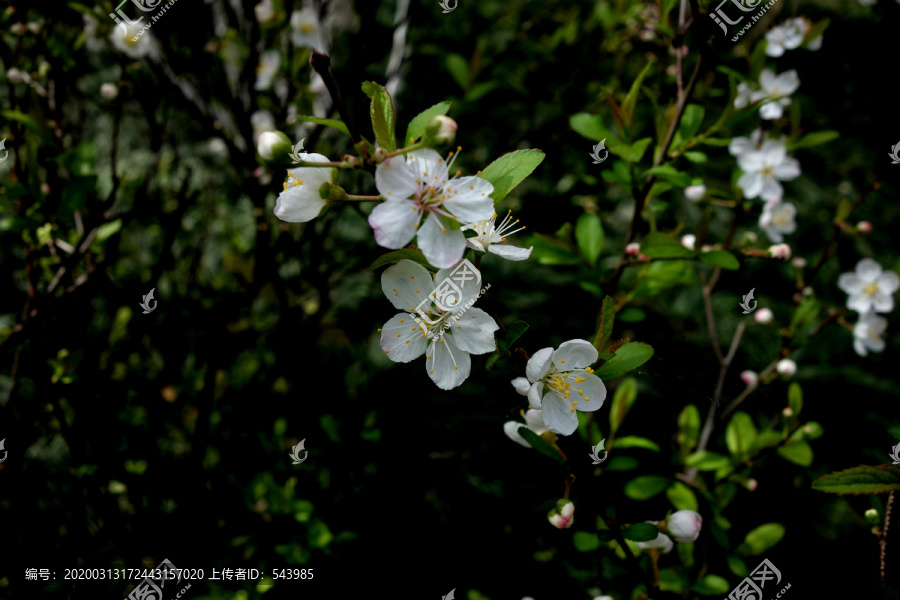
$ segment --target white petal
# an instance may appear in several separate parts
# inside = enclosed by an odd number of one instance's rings
[[[780,103],[772,101],[773,102],[768,102],[760,106],[759,113],[761,118],[765,120],[772,120],[781,118],[783,114],[783,108]]]
[[[466,247],[465,236],[453,222],[432,212],[420,228],[417,235],[418,244],[425,256],[431,264],[440,268],[448,268],[457,264],[461,259]]]
[[[445,336],[443,340],[435,339],[426,351],[426,366],[429,376],[440,389],[448,390],[453,389],[462,384],[469,375],[471,370],[471,361],[468,353],[458,348],[455,344],[451,336]]]
[[[868,349],[874,352],[881,352],[885,349],[886,345],[885,339],[877,338],[874,339],[870,338],[865,341]]]
[[[307,222],[317,217],[327,202],[319,196],[318,190],[305,183],[298,186],[290,186],[279,194],[273,211],[276,217],[283,221],[293,223],[300,223]]]
[[[770,69],[766,68],[761,71],[759,82],[762,89],[767,93],[768,93],[775,87],[776,83],[776,78],[773,72]]]
[[[543,378],[549,372],[551,360],[553,353],[553,348],[550,347],[541,349],[534,353],[528,361],[526,367],[526,376],[532,383],[537,382]]]
[[[760,173],[757,171],[744,173],[738,180],[737,185],[742,188],[743,191],[746,198],[750,199],[758,197],[761,192],[763,187],[764,179]]]
[[[872,300],[874,310],[881,313],[888,313],[892,311],[894,307],[894,301],[892,296],[879,291],[879,292],[875,294]]]
[[[783,73],[782,73],[777,76],[777,86],[782,92],[786,96],[793,94],[798,88],[800,84],[800,81],[796,70],[792,69]]]
[[[500,328],[491,317],[481,309],[472,307],[459,317],[454,317],[450,319],[452,335],[456,344],[459,348],[472,354],[478,355],[494,351],[497,347],[494,338],[494,332]]]
[[[404,259],[387,268],[382,275],[381,282],[382,291],[395,308],[407,311],[414,311],[434,290],[431,274],[421,265],[409,260]],[[426,304],[423,308],[427,309],[430,305]]]
[[[482,243],[475,238],[466,238],[466,247],[482,252],[486,251]]]
[[[868,354],[866,346],[862,339],[854,339],[853,345],[854,349],[858,355],[864,357]]]
[[[526,377],[517,377],[511,381],[517,393],[521,395],[526,396],[531,386],[531,384]]]
[[[762,189],[760,196],[763,200],[770,201],[780,200],[783,195],[783,189],[780,183],[775,178],[765,178],[764,176]]]
[[[437,188],[442,186],[444,181],[448,178],[447,164],[438,152],[429,148],[425,148],[408,153],[407,163],[415,179],[419,179],[422,188],[433,187]]]
[[[376,187],[380,194],[389,200],[400,200],[408,198],[416,192],[419,186],[414,181],[416,176],[401,155],[384,160],[375,170]]]
[[[839,288],[849,295],[856,295],[861,293],[865,287],[865,283],[854,273],[844,273],[839,276],[838,283]]]
[[[569,371],[573,369],[582,369],[591,365],[597,361],[599,354],[595,347],[588,341],[581,339],[575,339],[563,343],[553,354],[552,361],[558,371]]]
[[[422,355],[426,347],[426,340],[423,336],[424,332],[408,314],[401,313],[390,319],[383,327],[381,333],[380,346],[382,350],[386,352],[386,356],[394,362],[405,363],[412,361]]]
[[[513,441],[523,446],[530,448],[530,444],[518,433],[518,429],[524,425],[520,422],[516,421],[509,421],[503,424],[504,433]]]
[[[460,221],[466,223],[473,223],[491,218],[494,213],[493,199],[489,196],[493,191],[493,185],[489,182],[476,176],[453,179],[443,187],[444,191],[449,197],[444,201],[443,206]]]
[[[524,416],[528,428],[538,435],[540,435],[547,431],[547,430],[543,421],[542,411],[538,409],[529,409]]]
[[[882,273],[882,268],[878,262],[870,258],[865,258],[860,260],[855,269],[856,273],[863,282],[867,284],[875,282]]]
[[[527,260],[530,256],[533,249],[533,246],[527,249],[506,245],[491,244],[489,247],[488,251],[508,260],[517,261]]]
[[[892,271],[884,271],[877,279],[879,290],[887,294],[894,294],[900,287],[900,276],[896,273]]]
[[[542,399],[544,386],[543,382],[540,381],[531,385],[527,395],[530,407],[536,409],[541,409],[542,405]]]
[[[442,308],[455,313],[475,302],[481,290],[482,279],[481,274],[468,260],[463,260],[449,268],[443,268],[438,271],[434,278],[435,289]]]
[[[729,153],[737,157],[742,155],[754,149],[750,140],[745,137],[737,137],[732,139],[729,145]]]
[[[774,172],[776,177],[781,180],[791,180],[799,176],[801,172],[799,162],[795,159],[788,157],[775,166]]]
[[[576,400],[578,404],[573,406],[576,410],[588,412],[595,411],[602,407],[607,395],[607,391],[605,386],[601,379],[596,375],[590,374],[585,371],[578,370],[570,373],[566,380],[571,383],[571,392],[568,401]],[[576,382],[576,379],[585,378],[585,381],[580,382]]]
[[[562,396],[554,391],[550,391],[545,397],[542,406],[542,416],[545,424],[550,431],[559,435],[570,435],[577,429],[578,423],[578,419],[576,413],[570,410],[569,403],[563,400]]]
[[[851,296],[848,300],[847,305],[850,309],[858,312],[861,314],[869,311],[872,307],[872,297],[864,294],[862,294]]]
[[[408,244],[416,234],[416,229],[415,225],[418,218],[418,212],[413,202],[399,200],[401,201],[387,201],[377,205],[369,216],[367,221],[373,230],[377,243],[384,248],[399,249]]]

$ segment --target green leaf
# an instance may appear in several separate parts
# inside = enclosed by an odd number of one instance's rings
[[[349,131],[344,123],[339,120],[321,118],[313,116],[302,115],[296,117],[297,121],[314,123],[331,127],[350,137]]]
[[[652,143],[652,138],[645,138],[628,145],[615,140],[608,140],[606,145],[609,152],[618,156],[629,162],[635,163],[640,161],[646,151],[647,147]]]
[[[748,576],[749,572],[743,560],[739,556],[729,554],[726,559],[730,570],[737,576],[742,578]]]
[[[430,266],[422,251],[418,249],[409,248],[405,248],[390,252],[379,257],[369,267],[372,271],[386,265],[396,263],[404,259],[408,259],[427,267]]]
[[[517,431],[532,447],[550,458],[562,463],[566,460],[555,447],[540,436],[525,426],[521,426]]]
[[[600,545],[600,541],[596,534],[582,531],[576,531],[573,536],[573,542],[577,550],[581,552],[591,552],[597,549]]]
[[[900,489],[900,468],[893,465],[883,464],[876,466],[863,465],[823,476],[813,481],[812,487],[817,490],[837,494],[881,494]]]
[[[666,488],[667,482],[663,477],[655,475],[648,475],[638,477],[626,483],[624,489],[625,495],[634,500],[646,500],[655,496],[662,492]]]
[[[644,176],[648,176],[652,175],[658,178],[671,183],[682,188],[690,186],[692,182],[691,176],[686,173],[680,171],[669,165],[662,165],[649,169],[644,172]]]
[[[666,491],[666,496],[675,508],[679,510],[688,510],[697,511],[699,506],[696,496],[692,490],[686,485],[678,481],[673,481]]]
[[[894,435],[895,439],[900,440],[900,427],[889,428],[889,432],[893,437]]]
[[[688,104],[685,108],[678,130],[682,138],[685,142],[694,136],[701,126],[705,114],[705,110],[702,106],[694,104]]]
[[[732,140],[729,138],[713,138],[710,137],[706,138],[699,139],[699,143],[716,147],[725,147],[729,146]]]
[[[645,66],[634,81],[629,91],[622,104],[622,112],[625,122],[630,126],[633,122],[633,117],[637,99],[638,92],[643,81],[655,63],[655,60],[650,60]]]
[[[119,232],[122,226],[122,219],[117,219],[102,225],[98,228],[95,241],[102,242]]]
[[[708,159],[707,155],[705,153],[697,151],[688,151],[683,154],[690,162],[698,164],[706,163]]]
[[[613,446],[618,449],[627,448],[642,448],[651,450],[656,452],[660,452],[660,447],[656,443],[649,439],[637,436],[622,436],[624,437],[614,439]]]
[[[816,318],[821,308],[821,303],[813,297],[808,297],[803,300],[799,307],[795,310],[790,327],[790,334],[793,335],[800,332]]]
[[[542,234],[534,234],[522,245],[527,246],[533,246],[532,258],[537,260],[540,264],[561,265],[570,265],[579,264],[581,260],[572,247],[571,244]]]
[[[757,436],[757,431],[752,419],[746,412],[738,411],[732,417],[726,429],[726,444],[732,456],[737,462],[741,462],[741,459],[748,454]]]
[[[779,432],[767,429],[760,432],[754,441],[750,454],[752,455],[760,450],[780,444],[784,438],[783,434]]]
[[[577,219],[575,230],[575,238],[579,250],[591,266],[594,266],[602,250],[604,242],[604,232],[599,218],[596,214],[584,213]]]
[[[640,252],[652,258],[671,258],[692,257],[695,253],[684,246],[678,241],[663,233],[657,233],[648,234],[641,243],[640,248]]]
[[[629,456],[619,456],[611,458],[605,465],[607,471],[627,471],[636,469],[639,465],[638,461],[636,458]]]
[[[523,321],[518,321],[512,324],[507,332],[506,341],[507,345],[511,348],[513,345],[529,328],[528,324]]]
[[[794,382],[789,386],[788,395],[788,405],[791,409],[793,413],[793,417],[795,418],[799,417],[803,404],[803,396],[801,388],[798,382]]]
[[[739,270],[740,264],[736,257],[732,253],[722,250],[714,250],[699,255],[699,259],[704,263],[721,267],[728,270]]]
[[[776,545],[784,536],[786,531],[784,525],[777,523],[767,523],[756,528],[747,534],[742,545],[737,550],[742,554],[746,554],[759,555]]]
[[[695,405],[690,404],[685,406],[679,415],[678,420],[678,433],[677,440],[683,455],[687,455],[697,445],[700,428],[700,417],[698,409]]]
[[[807,467],[811,465],[813,460],[813,451],[807,442],[803,441],[799,441],[784,445],[777,449],[778,454],[790,461],[801,466]]]
[[[644,268],[639,275],[640,282],[632,295],[634,299],[651,297],[667,289],[677,285],[692,285],[698,283],[698,276],[692,264],[685,260],[655,261]]]
[[[716,575],[710,574],[705,576],[692,586],[692,590],[699,594],[708,596],[719,595],[727,593],[733,588],[726,578]]]
[[[688,467],[693,467],[701,471],[714,471],[731,465],[731,460],[727,457],[707,450],[703,450],[690,455],[686,458],[685,463]]]
[[[469,79],[469,62],[461,55],[453,53],[448,53],[445,60],[447,68],[451,76],[461,88],[465,89],[468,85]]]
[[[652,347],[647,344],[639,342],[631,342],[626,344],[617,350],[614,357],[599,367],[594,373],[604,381],[619,377],[629,371],[643,364],[653,356],[654,351]]]
[[[377,144],[387,152],[392,152],[396,150],[395,135],[395,121],[394,110],[391,96],[384,87],[373,82],[363,82],[362,87],[363,93],[371,99],[370,112],[373,130]]]
[[[600,351],[607,347],[611,339],[616,311],[615,302],[610,296],[606,296],[602,303],[601,311],[600,326],[594,340],[594,345]]]
[[[621,532],[623,538],[637,542],[644,542],[654,540],[660,532],[655,525],[648,523],[636,523],[624,527]]]
[[[633,307],[626,308],[618,315],[620,320],[627,323],[636,323],[644,321],[646,319],[647,315],[645,311],[639,308]]]
[[[609,421],[612,435],[616,432],[628,411],[635,401],[637,392],[637,385],[634,378],[629,377],[621,381],[616,390],[610,410]]]
[[[451,103],[447,101],[443,101],[423,111],[413,118],[408,127],[405,138],[400,144],[404,146],[412,140],[416,140],[424,135],[426,127],[430,120],[436,116],[446,115],[449,111],[451,107]]]
[[[491,196],[496,202],[503,200],[514,188],[533,172],[538,165],[542,162],[545,156],[544,152],[534,149],[518,150],[504,155],[494,161],[483,170],[480,177],[492,183],[494,190]]]
[[[47,129],[42,124],[23,112],[12,110],[2,110],[0,114],[7,120],[15,121],[22,124],[27,129],[40,137],[44,141],[55,146],[56,142]]]
[[[596,115],[592,115],[588,113],[579,113],[570,117],[569,122],[571,128],[584,137],[595,142],[598,142],[604,139],[614,138],[614,134],[604,126],[600,117]]]
[[[824,144],[839,138],[840,136],[839,132],[831,130],[826,130],[809,134],[787,145],[787,149],[791,151],[802,148],[806,148]]]

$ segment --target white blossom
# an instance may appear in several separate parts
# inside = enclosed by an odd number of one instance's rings
[[[890,313],[894,307],[893,295],[900,286],[900,277],[892,271],[883,271],[881,266],[871,258],[864,258],[858,262],[854,272],[841,274],[838,281],[839,287],[849,295],[847,305],[850,309],[862,314],[872,310],[881,313]]]
[[[274,210],[274,214],[283,221],[290,222],[307,222],[317,217],[327,202],[321,198],[319,191],[323,183],[332,181],[332,169],[327,167],[299,167],[288,170],[288,177],[283,186],[283,190],[278,196]],[[309,153],[307,159],[316,162],[329,162],[328,158],[319,154]]]
[[[791,101],[790,96],[798,89],[800,82],[795,69],[776,75],[770,69],[763,69],[760,75],[760,85],[762,89],[751,94],[751,100],[755,102],[760,100],[764,101],[759,110],[760,118],[767,120],[782,118],[784,108],[790,105]]]
[[[780,200],[783,194],[783,188],[779,181],[796,179],[801,173],[799,162],[795,159],[787,156],[786,144],[779,140],[766,140],[758,150],[750,150],[738,156],[738,163],[743,173],[738,180],[737,185],[742,188],[745,197],[749,199],[760,197],[766,201]]]
[[[783,242],[783,235],[793,233],[796,229],[795,214],[796,216],[796,208],[793,204],[779,201],[770,201],[765,204],[763,211],[760,217],[759,224],[760,228],[764,231],[772,242],[779,243]]]
[[[793,360],[789,359],[781,359],[776,365],[776,371],[779,373],[788,377],[792,377],[796,373],[797,369],[797,365]]]
[[[531,446],[518,432],[519,428],[524,426],[539,436],[548,431],[544,424],[540,410],[530,409],[522,415],[526,423],[524,424],[518,421],[509,421],[504,424],[503,428],[506,435],[512,440],[519,444],[530,448]]]
[[[857,354],[861,356],[867,356],[869,351],[876,352],[882,352],[885,348],[884,332],[887,326],[887,319],[877,316],[874,311],[870,311],[863,314],[854,326],[853,331],[854,338],[853,347]]]
[[[513,221],[510,210],[499,226],[495,226],[496,213],[488,220],[464,226],[462,230],[474,230],[478,235],[474,237],[466,238],[466,244],[469,248],[483,252],[488,252],[513,261],[521,261],[530,258],[533,246],[527,249],[507,245],[501,245],[500,242],[505,242],[508,237],[526,228],[524,226],[514,231],[509,231],[519,222],[518,218]]]
[[[281,58],[279,51],[275,50],[267,50],[260,55],[260,61],[256,70],[256,79],[254,89],[261,91],[267,90],[271,88],[280,68]]]
[[[671,514],[666,521],[668,533],[679,543],[687,543],[696,541],[702,528],[703,519],[699,513],[691,510],[680,510]]]

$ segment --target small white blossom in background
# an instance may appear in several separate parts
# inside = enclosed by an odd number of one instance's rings
[[[288,177],[283,186],[283,190],[277,198],[274,210],[275,216],[283,221],[295,223],[302,222],[307,222],[317,217],[326,203],[325,199],[321,198],[319,191],[323,183],[332,181],[332,169],[325,167],[301,167],[288,170]],[[319,162],[328,162],[328,158],[319,154],[311,153],[306,155],[308,160]],[[261,143],[266,134],[260,136]]]
[[[19,69],[15,68],[11,68],[7,70],[6,75],[8,81],[13,84],[17,84],[21,83],[24,79],[23,74]]]
[[[261,54],[259,63],[256,70],[256,79],[254,89],[258,91],[263,91],[271,88],[280,68],[281,60],[280,53],[276,50],[267,50]]]
[[[789,407],[785,407],[782,412],[782,413],[784,417],[789,418],[793,416],[793,410]]]
[[[674,548],[674,542],[669,537],[662,533],[659,533],[655,539],[647,542],[636,542],[636,545],[641,549],[660,549],[663,554],[668,554]],[[648,523],[656,524],[656,522],[648,521]]]
[[[576,339],[565,342],[556,350],[551,347],[541,349],[534,353],[526,365],[526,375],[532,385],[527,398],[532,408],[541,408],[544,422],[549,430],[559,435],[570,435],[577,429],[578,423],[576,411],[597,411],[603,404],[608,393],[602,380],[594,374],[590,366],[598,360],[599,353],[591,343],[585,340]]]
[[[290,141],[284,133],[275,131],[267,131],[260,134],[257,140],[257,150],[259,155],[266,160],[270,160],[277,154],[291,152],[292,148]]]
[[[771,323],[774,317],[773,313],[770,309],[766,308],[761,308],[754,313],[754,318],[757,323],[764,324]]]
[[[776,365],[776,370],[778,373],[787,377],[792,377],[796,373],[797,369],[797,365],[793,360],[789,359],[781,359]]]
[[[117,25],[113,27],[110,35],[110,39],[114,47],[123,52],[128,56],[135,59],[145,57],[155,58],[158,54],[158,48],[157,43],[150,29],[145,29],[139,37],[137,34],[143,30],[142,23],[130,24],[124,23],[126,27],[126,31],[123,35],[122,28]],[[138,36],[138,40],[133,40],[134,36]]]
[[[783,235],[793,233],[796,229],[796,224],[795,220],[796,212],[796,208],[793,204],[779,201],[770,201],[765,204],[759,222],[759,226],[767,235],[772,242],[779,243],[783,242]]]
[[[791,247],[787,244],[781,243],[783,244],[777,244],[769,247],[768,252],[772,258],[780,259],[785,260],[790,259],[792,254]]]
[[[318,18],[317,10],[311,6],[306,6],[301,10],[297,10],[292,13],[290,21],[291,31],[291,40],[295,47],[305,47],[327,53],[329,49],[323,28]]]
[[[862,314],[872,310],[881,313],[888,313],[892,311],[894,306],[893,294],[900,288],[900,277],[892,271],[883,271],[881,266],[871,258],[864,258],[856,265],[855,272],[841,274],[838,281],[838,286],[850,296],[847,302],[848,308]]]
[[[794,257],[792,260],[792,265],[799,269],[805,268],[807,266],[807,262],[805,258],[801,257]]]
[[[785,143],[781,140],[766,140],[758,150],[750,150],[738,156],[737,160],[739,166],[744,173],[739,178],[737,184],[743,191],[747,199],[759,197],[766,201],[773,201],[780,200],[783,194],[783,189],[779,181],[792,180],[799,176],[801,172],[799,162],[795,159],[788,156]]]
[[[251,124],[253,131],[253,138],[254,144],[258,144],[259,137],[262,133],[276,131],[274,116],[268,110],[259,110],[251,114]]]
[[[798,89],[800,82],[795,69],[776,75],[769,69],[763,69],[760,75],[760,85],[762,89],[752,93],[751,101],[765,100],[759,109],[760,117],[765,120],[780,119],[783,115],[784,108],[790,105],[791,101],[790,96]]]
[[[457,154],[447,163],[436,150],[426,148],[387,159],[375,169],[376,188],[386,201],[376,206],[368,218],[378,244],[389,249],[404,248],[415,236],[419,246],[429,263],[440,268],[455,266],[461,259],[466,247],[466,239],[460,228],[462,223],[473,223],[490,219],[494,213],[493,200],[490,196],[494,189],[491,183],[476,176],[459,177],[459,171],[451,179],[450,170]]]
[[[510,231],[520,220],[512,220],[511,212],[510,210],[499,226],[495,226],[496,212],[489,220],[471,224],[462,227],[462,231],[472,230],[479,234],[475,237],[466,238],[466,244],[469,248],[483,252],[488,252],[513,261],[521,261],[530,258],[533,246],[527,249],[507,245],[500,245],[500,242],[506,242],[506,237],[525,229],[525,225],[514,231]]]
[[[680,241],[683,246],[691,250],[695,250],[696,238],[693,234],[688,234],[681,237]]]
[[[695,202],[701,200],[705,196],[706,192],[706,186],[702,184],[687,186],[684,190],[685,196],[690,200]]]
[[[574,512],[575,508],[573,503],[569,500],[565,499],[560,499],[555,508],[551,509],[548,514],[548,519],[551,524],[558,529],[570,528],[574,521]]]
[[[671,514],[666,521],[667,530],[674,540],[680,543],[687,543],[696,541],[702,528],[703,519],[699,513],[691,510],[680,510]]]
[[[100,93],[102,97],[108,100],[114,100],[118,95],[118,88],[115,84],[111,83],[103,83],[100,88]]]
[[[426,369],[430,378],[440,389],[449,390],[460,386],[471,372],[470,354],[478,355],[492,352],[497,348],[493,333],[500,328],[490,316],[479,308],[471,307],[480,290],[470,283],[463,287],[461,296],[456,303],[461,307],[468,306],[467,310],[458,316],[435,305],[426,304],[422,309],[429,314],[430,323],[422,319],[421,327],[410,314],[435,291],[435,281],[439,284],[451,275],[452,269],[442,269],[433,277],[421,264],[404,259],[384,271],[381,280],[382,291],[395,308],[405,311],[394,316],[381,329],[380,347],[391,361],[404,363],[411,362],[424,354],[426,358]]]
[[[526,447],[531,448],[531,446],[518,432],[519,428],[524,426],[539,436],[548,431],[544,424],[540,410],[531,409],[524,413],[523,417],[525,421],[524,425],[518,421],[509,421],[504,423],[503,428],[506,435],[512,440]]]
[[[754,371],[748,370],[744,370],[740,375],[741,380],[748,386],[754,385],[758,383],[758,375]]]
[[[729,145],[729,153],[737,158],[751,151],[759,150],[765,138],[765,133],[762,129],[758,128],[753,131],[749,137],[740,136],[733,138]]]
[[[883,335],[887,326],[887,320],[870,311],[863,314],[859,320],[854,326],[853,330],[854,340],[853,345],[854,349],[858,355],[865,357],[869,351],[876,352],[882,352],[885,348],[885,341]]]
[[[810,22],[803,17],[789,19],[766,33],[766,54],[771,57],[780,57],[787,51],[803,46],[803,41],[810,29]],[[821,48],[822,42],[822,34],[806,43],[806,47],[810,50],[815,51]]]
[[[277,15],[275,11],[271,0],[262,0],[260,3],[254,6],[254,12],[257,20],[261,25],[266,26],[274,24],[277,19]]]
[[[734,103],[734,107],[737,109],[741,109],[750,104],[754,91],[752,87],[746,82],[740,82],[737,88],[737,92]]]

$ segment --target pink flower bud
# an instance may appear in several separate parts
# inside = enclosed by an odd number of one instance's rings
[[[629,256],[636,256],[639,254],[640,244],[638,243],[629,243],[625,248],[625,254]]]
[[[569,499],[560,499],[555,508],[548,512],[548,521],[558,529],[570,528],[574,521],[574,505]]]
[[[701,184],[702,185],[695,185],[689,186],[684,189],[684,193],[686,197],[690,200],[695,202],[701,200],[705,196],[706,192],[706,186]]]
[[[740,375],[741,380],[748,386],[755,385],[758,381],[758,375],[754,371],[748,370],[744,370]]]
[[[102,97],[108,100],[112,100],[116,98],[118,94],[118,88],[115,84],[111,83],[103,83],[100,88],[100,93]]]
[[[793,360],[789,359],[783,359],[777,363],[776,368],[777,372],[788,377],[792,376],[796,373],[797,369],[797,365]]]
[[[681,244],[685,247],[693,251],[695,246],[696,241],[696,237],[692,234],[688,234],[681,237]]]
[[[865,233],[871,233],[873,228],[870,222],[866,221],[862,221],[857,224],[857,228],[860,232]]]
[[[767,308],[762,308],[754,313],[754,317],[757,322],[763,324],[768,324],[773,320],[774,316],[771,310]]]
[[[674,540],[680,543],[687,543],[696,541],[702,528],[702,517],[697,512],[689,510],[679,510],[669,516],[667,520],[667,530]]]
[[[792,261],[792,264],[794,267],[802,269],[802,268],[806,267],[807,263],[806,259],[802,257],[794,257]]]
[[[784,417],[785,417],[789,418],[793,416],[793,410],[789,407],[785,407],[782,412]]]
[[[11,32],[17,35],[23,35],[26,30],[26,25],[23,23],[14,23],[10,28]]]
[[[777,244],[772,246],[768,249],[769,255],[773,258],[786,260],[791,258],[791,247],[787,244]]]
[[[758,487],[758,481],[754,479],[750,478],[752,479],[749,479],[744,482],[744,486],[750,491],[755,491]]]

